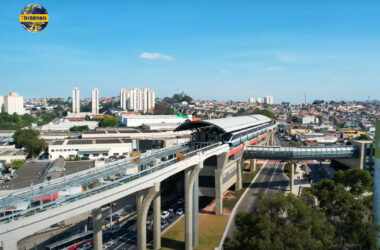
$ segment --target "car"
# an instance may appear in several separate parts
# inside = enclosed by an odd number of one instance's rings
[[[170,216],[170,213],[167,211],[163,211],[161,214],[161,219],[165,220],[166,219]]]
[[[161,224],[161,229],[162,229],[166,228],[169,224],[165,222]]]
[[[181,214],[182,216],[184,212],[182,208],[179,208],[176,212],[176,214],[180,216]]]

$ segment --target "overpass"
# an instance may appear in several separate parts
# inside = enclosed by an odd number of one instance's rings
[[[228,146],[219,143],[210,145],[200,144],[187,144],[161,150],[143,155],[138,163],[132,158],[112,163],[99,168],[83,171],[69,176],[56,179],[15,192],[0,198],[1,208],[15,206],[21,202],[29,202],[44,201],[35,206],[27,205],[28,208],[0,217],[0,246],[4,249],[9,250],[17,249],[17,242],[23,238],[79,214],[92,211],[94,226],[94,249],[102,249],[101,214],[101,207],[116,201],[130,194],[137,193],[138,219],[138,249],[146,249],[146,223],[149,206],[154,202],[154,249],[160,249],[160,214],[160,182],[179,172],[185,171],[186,243],[188,249],[192,249],[193,235],[193,214],[197,211],[194,207],[194,185],[195,179],[203,165],[204,160],[214,155],[228,152]],[[84,187],[84,191],[73,195],[69,195],[58,199],[53,199],[57,191],[67,190],[78,185]],[[184,159],[180,161],[175,157],[179,151]],[[108,181],[100,181],[108,177],[113,177]]]
[[[293,147],[261,146],[250,146],[245,149],[244,156],[245,159],[260,159],[283,160],[313,160],[336,159],[349,159],[357,157],[359,152],[357,146],[345,146],[335,145],[337,146],[315,147]]]
[[[249,146],[245,148],[243,159],[251,159],[251,165],[255,170],[256,166],[256,159],[281,160],[290,161],[291,165],[290,174],[290,191],[293,192],[294,184],[295,161],[300,160],[326,160],[328,159],[333,160],[353,162],[353,166],[363,169],[366,161],[366,146],[368,142],[363,143],[361,142],[354,142],[354,145],[346,146],[347,145],[324,146],[325,147],[319,146],[291,147],[287,146],[282,147],[280,146]]]

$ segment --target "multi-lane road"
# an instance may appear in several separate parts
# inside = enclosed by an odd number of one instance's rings
[[[289,182],[288,178],[283,171],[283,167],[284,163],[277,161],[267,161],[263,166],[257,177],[253,183],[251,183],[237,208],[236,214],[243,212],[246,213],[250,213],[254,211],[258,199],[260,195],[270,195],[277,192],[285,192],[288,188]],[[229,229],[228,233],[228,237],[232,236],[236,226],[232,223]]]

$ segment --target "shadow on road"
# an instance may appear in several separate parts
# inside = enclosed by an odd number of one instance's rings
[[[172,239],[166,238],[162,238],[162,247],[165,248],[179,250],[185,249],[185,243],[182,241],[180,241]]]

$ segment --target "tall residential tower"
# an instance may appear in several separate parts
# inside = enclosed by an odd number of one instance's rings
[[[3,109],[6,113],[11,114],[15,113],[21,115],[25,113],[24,108],[24,100],[22,96],[16,95],[18,94],[14,92],[10,92],[10,93],[2,98],[3,100],[3,104],[1,105]]]
[[[94,88],[93,90],[92,88],[91,98],[92,110],[92,114],[96,115],[99,114],[99,90],[98,88]]]
[[[120,105],[123,110],[129,110],[137,112],[142,112],[144,113],[153,112],[155,105],[155,93],[152,89],[148,88],[140,88],[126,89],[122,88],[120,94]]]
[[[80,93],[79,88],[75,87],[72,92],[72,112],[75,113],[80,113]]]

